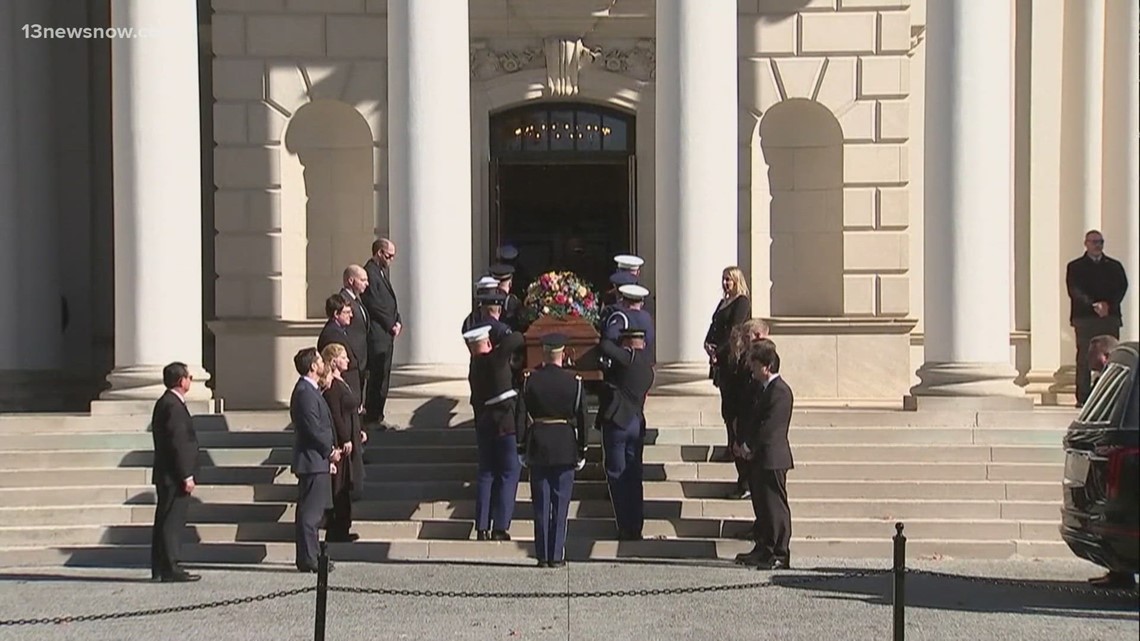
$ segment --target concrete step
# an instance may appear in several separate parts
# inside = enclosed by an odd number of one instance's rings
[[[788,436],[793,445],[819,445],[840,446],[845,444],[870,445],[1032,445],[1059,447],[1065,432],[1065,424],[1048,428],[908,427],[842,427],[830,426],[812,427],[794,424]],[[153,446],[152,435],[145,431],[96,433],[41,432],[37,433],[13,433],[0,430],[0,450],[10,452],[30,451],[117,450],[150,450]],[[473,447],[474,441],[473,428],[468,426],[448,428],[431,427],[371,433],[372,447]],[[294,434],[277,426],[270,430],[239,431],[205,430],[198,433],[200,446],[204,448],[292,448]],[[722,446],[727,442],[724,426],[701,426],[694,424],[667,426],[650,422],[646,437],[646,444]],[[591,429],[588,436],[591,442],[600,443],[600,431]]]
[[[516,539],[509,542],[402,540],[329,545],[330,557],[336,560],[371,562],[424,560],[506,560],[528,563],[533,557],[533,541],[525,539]],[[627,559],[631,558],[718,559],[728,563],[737,554],[751,549],[751,542],[720,539],[670,539],[633,542],[571,538],[567,542],[567,559],[573,561]],[[91,545],[87,546],[33,546],[0,548],[0,567],[48,566],[148,567],[150,550],[148,545]],[[920,540],[908,543],[908,558],[975,558],[998,559],[1025,558],[1071,558],[1072,554],[1063,543],[1047,541]],[[196,543],[182,546],[182,555],[188,563],[278,564],[289,567],[294,563],[295,547],[292,543]],[[892,544],[889,537],[869,539],[810,539],[794,537],[791,543],[792,557],[867,558],[882,559],[882,569],[890,569]],[[742,576],[754,576],[741,569]]]
[[[797,461],[898,463],[943,462],[1064,463],[1064,450],[1059,447],[1034,445],[1003,446],[983,445],[946,445],[935,447],[916,445],[843,445],[793,444],[793,454]],[[112,443],[82,447],[83,443],[74,443],[66,449],[16,449],[0,451],[0,469],[26,469],[149,466],[154,458],[151,449],[119,449]],[[246,465],[263,464],[290,465],[292,458],[292,444],[290,435],[287,443],[272,445],[241,443],[239,438],[232,443],[201,444],[199,462],[203,465]],[[473,443],[459,446],[387,446],[374,444],[366,448],[366,461],[373,463],[429,464],[454,463],[474,463],[478,454]],[[706,462],[724,455],[727,449],[723,446],[701,445],[646,445],[644,454],[646,463]],[[599,446],[588,450],[588,460],[601,462],[603,453]],[[6,447],[12,444],[5,440],[1,445]]]
[[[909,519],[941,519],[1039,521],[1060,521],[1060,502],[998,501],[807,499],[790,498],[792,513],[798,518],[845,518],[890,520]],[[0,507],[0,527],[90,525],[117,523],[153,523],[154,505],[150,504]],[[353,513],[356,520],[416,520],[446,518],[472,519],[476,515],[472,500],[412,501],[390,499],[361,501],[354,504]],[[188,507],[188,523],[220,523],[293,522],[295,502],[284,500],[263,502],[193,503]],[[753,519],[751,502],[723,499],[698,500],[671,498],[646,498],[645,505],[646,518],[694,518]],[[607,517],[613,514],[608,498],[588,498],[571,501],[571,517]],[[529,514],[529,492],[520,492],[516,512],[519,516]]]
[[[794,498],[811,499],[860,499],[871,501],[883,499],[964,500],[999,500],[1060,501],[1061,485],[1055,482],[944,481],[828,481],[789,479],[788,484],[789,495]],[[14,507],[72,505],[148,504],[155,502],[154,487],[150,485],[105,486],[82,485],[67,487],[34,487],[0,488],[0,507]],[[198,485],[194,497],[205,502],[291,501],[296,497],[296,486],[283,483],[245,485]],[[395,492],[393,483],[365,483],[363,499],[379,500],[392,497]],[[463,491],[464,483],[451,484],[459,492]],[[604,494],[604,488],[595,483],[593,487]],[[63,469],[61,476],[73,472]]]
[[[31,542],[49,546],[110,544],[141,545],[150,543],[152,531],[150,524],[113,524],[101,525],[0,527],[0,547],[25,545]],[[1061,541],[1057,524],[1052,522],[1021,522],[998,520],[959,521],[955,520],[910,520],[906,522],[907,541],[956,539],[995,541],[1024,539],[1048,541]],[[467,540],[475,538],[474,521],[451,519],[446,520],[390,521],[356,521],[353,528],[362,542],[385,541],[400,539]],[[255,522],[235,524],[191,524],[183,534],[183,541],[209,543],[260,542],[293,542],[295,534],[294,524],[286,522]],[[747,533],[752,527],[751,519],[675,519],[646,519],[643,534],[648,538],[732,538]],[[797,536],[806,539],[847,538],[868,539],[893,535],[894,523],[882,520],[798,518],[792,524]],[[570,518],[568,522],[568,537],[605,540],[616,535],[613,518]],[[526,518],[513,520],[509,531],[513,539],[533,537],[534,522]]]
[[[794,411],[793,426],[814,427],[907,427],[1064,428],[1078,415],[1073,408],[1036,408],[1031,411],[933,411],[909,412],[897,407],[815,407],[801,406]],[[0,414],[0,435],[15,434],[146,432],[150,416],[149,409],[145,414],[130,416],[76,414],[72,413]],[[429,400],[392,398],[387,402],[387,419],[395,424],[416,428],[458,425],[470,421],[472,417],[467,399]],[[648,423],[655,426],[678,425],[722,427],[718,397],[662,397],[650,396],[646,408]],[[284,410],[233,411],[220,414],[195,416],[198,431],[244,431],[281,430],[290,424],[288,412]]]

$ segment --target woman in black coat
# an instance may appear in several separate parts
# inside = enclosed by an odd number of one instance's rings
[[[709,357],[711,378],[720,391],[721,397],[721,413],[726,425],[727,441],[727,451],[715,460],[728,461],[732,460],[731,450],[732,438],[732,418],[734,411],[731,386],[728,382],[736,365],[731,357],[732,347],[731,339],[733,330],[751,317],[751,307],[748,287],[742,271],[736,265],[723,269],[721,283],[723,295],[714,312],[704,343],[705,350]]]
[[[329,407],[333,422],[336,446],[343,449],[348,458],[342,458],[332,479],[333,507],[328,519],[326,540],[332,542],[352,542],[359,536],[350,532],[352,521],[352,499],[363,491],[364,472],[363,457],[363,445],[367,438],[362,429],[361,417],[359,413],[360,401],[354,389],[343,379],[342,374],[348,367],[348,358],[346,349],[339,343],[331,343],[326,346],[321,355],[326,364],[326,376],[322,381],[323,395]]]

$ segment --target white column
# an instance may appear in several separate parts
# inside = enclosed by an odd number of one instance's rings
[[[388,67],[390,230],[399,255],[391,271],[401,310],[405,332],[397,339],[396,362],[405,366],[403,372],[413,374],[417,370],[442,372],[443,378],[465,377],[468,357],[456,325],[470,310],[470,273],[472,246],[470,131],[468,114],[470,93],[468,8],[466,0],[390,0],[388,10]]]
[[[1127,165],[1128,207],[1123,213],[1125,235],[1119,239],[1122,249],[1120,257],[1131,283],[1122,307],[1123,320],[1122,337],[1126,340],[1140,340],[1140,294],[1137,290],[1140,286],[1140,182],[1137,178],[1140,174],[1140,4],[1135,0],[1130,0],[1127,25],[1128,45],[1127,56],[1128,62],[1126,75],[1119,80],[1128,84],[1128,127],[1125,133],[1128,142]]]
[[[702,347],[710,316],[719,295],[719,276],[724,267],[737,263],[738,175],[737,135],[738,89],[737,66],[737,17],[735,0],[658,0],[656,14],[657,62],[656,111],[656,271],[659,288],[656,292],[657,356],[667,369],[683,370],[694,376],[703,371],[707,379],[707,357]]]
[[[1013,382],[1016,372],[1010,362],[1010,305],[1011,281],[1009,263],[1011,202],[1012,130],[1013,13],[1010,0],[941,0],[929,4],[927,21],[926,170],[924,227],[925,249],[925,363],[918,371],[920,382],[913,390],[907,406],[998,406],[1031,402]],[[940,402],[927,397],[958,397]]]
[[[195,0],[112,0],[111,21],[114,28],[131,28],[144,36],[112,40],[112,118],[114,156],[115,352],[115,369],[107,378],[112,387],[100,396],[107,401],[153,401],[162,391],[161,369],[172,360],[188,363],[196,379],[189,400],[208,400],[211,396],[202,365],[203,312],[202,307],[200,141],[197,11]]]
[[[1068,300],[1062,290],[1063,274],[1068,258],[1061,255],[1061,221],[1062,147],[1059,135],[1063,123],[1062,92],[1063,49],[1057,44],[1063,40],[1064,8],[1062,3],[1048,3],[1035,6],[1032,11],[1030,125],[1031,148],[1030,159],[1030,274],[1030,294],[1031,364],[1026,392],[1041,396],[1043,401],[1051,404],[1056,401],[1057,383],[1056,374],[1062,363],[1061,336],[1068,326]]]
[[[1083,115],[1083,164],[1082,168],[1083,204],[1083,233],[1091,229],[1098,229],[1102,226],[1103,190],[1104,98],[1105,86],[1105,0],[1081,0],[1080,4],[1083,8],[1083,69],[1082,77]]]
[[[61,320],[61,291],[59,277],[58,213],[54,187],[55,167],[51,96],[52,68],[52,41],[36,36],[35,25],[51,26],[52,5],[42,0],[10,0],[0,3],[0,276],[0,300],[6,301],[0,313],[0,371],[54,370],[63,366],[63,340]]]

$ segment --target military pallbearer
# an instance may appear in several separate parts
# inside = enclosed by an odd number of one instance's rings
[[[524,343],[524,335],[518,332],[507,334],[498,345],[492,345],[490,325],[482,325],[462,334],[472,356],[469,378],[475,415],[478,462],[476,508],[477,540],[510,540],[508,532],[513,515],[519,474],[519,466],[516,454],[516,433],[523,427],[525,416],[517,390],[512,385],[510,355]]]
[[[587,444],[585,401],[582,378],[572,371],[563,368],[564,354],[567,337],[560,334],[548,334],[542,337],[544,361],[541,365],[526,376],[523,389],[524,403],[530,418],[529,425],[518,439],[518,460],[530,468],[531,492],[534,511],[535,549],[539,567],[560,567],[564,565],[567,522],[575,471],[584,468]]]

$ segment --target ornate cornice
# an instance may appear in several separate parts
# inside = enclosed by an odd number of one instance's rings
[[[470,51],[470,69],[472,80],[485,80],[530,69],[546,69],[551,80],[551,92],[566,95],[576,93],[577,71],[589,68],[625,75],[644,82],[655,81],[655,40],[643,39],[632,43],[612,44],[603,43],[588,47],[577,41],[548,39],[544,41],[499,48],[486,41],[473,42]]]

